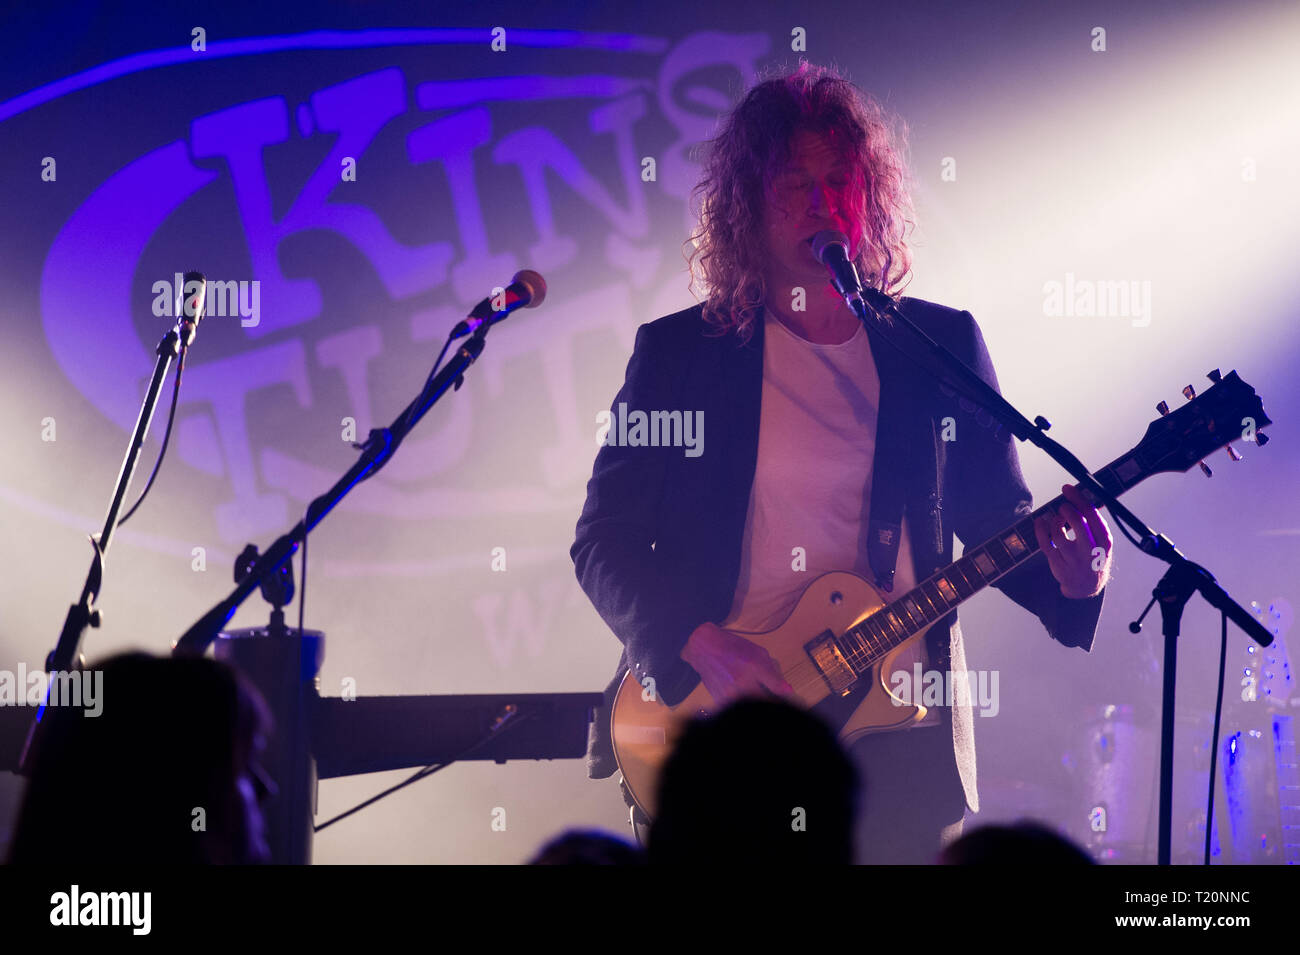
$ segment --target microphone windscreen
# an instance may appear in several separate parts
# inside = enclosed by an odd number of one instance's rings
[[[193,319],[196,324],[204,317],[206,306],[206,279],[204,274],[199,272],[186,272],[183,276],[180,293],[182,300],[182,310],[180,314]]]
[[[847,236],[837,230],[827,230],[817,233],[811,241],[812,250],[818,261],[826,263],[825,253],[828,248],[839,245],[844,248],[846,258],[848,257],[849,243]]]
[[[514,274],[513,282],[523,284],[529,290],[530,300],[526,307],[533,308],[541,304],[545,298],[547,290],[547,286],[543,277],[536,271],[525,269]]]

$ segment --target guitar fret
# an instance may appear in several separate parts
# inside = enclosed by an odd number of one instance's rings
[[[913,619],[907,605],[901,599],[892,605],[897,608],[896,614],[904,632],[910,634],[913,627]]]
[[[901,602],[903,609],[907,613],[909,620],[917,629],[925,623],[925,617],[923,612],[917,604],[908,595],[903,598]]]
[[[1000,538],[988,542],[982,550],[991,557],[1000,573],[1010,569],[1014,564],[1010,553]]]
[[[934,577],[935,586],[940,592],[945,601],[951,606],[959,601],[960,597],[955,587],[942,573]]]
[[[900,636],[908,636],[911,632],[896,611],[888,610],[886,612],[888,620]]]
[[[875,616],[874,623],[882,637],[882,649],[892,649],[900,640],[900,635],[895,626],[891,625],[893,620],[886,614],[880,613]]]
[[[869,629],[875,639],[874,651],[878,654],[886,650],[889,645],[889,635],[883,625],[878,619],[879,615],[877,614],[867,620],[864,625]]]
[[[859,623],[852,630],[857,636],[862,649],[863,658],[869,658],[879,652],[879,638],[875,628],[871,626],[870,619]]]
[[[1012,529],[1002,535],[1001,541],[1013,561],[1017,563],[1029,555],[1030,549],[1028,542],[1024,540],[1017,529]]]
[[[971,563],[981,578],[981,584],[985,584],[998,575],[998,568],[986,551],[980,548],[971,555]]]
[[[868,620],[861,623],[850,631],[858,638],[861,648],[861,655],[868,658],[879,650],[876,637]]]
[[[849,628],[840,639],[841,649],[851,662],[856,658],[866,653],[867,648],[861,635],[856,628]]]
[[[966,599],[980,589],[983,584],[975,570],[971,565],[968,557],[964,556],[953,565],[953,573],[962,597]]]
[[[957,592],[959,599],[964,600],[973,594],[976,589],[967,581],[959,559],[945,573],[948,580]]]
[[[936,615],[941,616],[950,609],[946,600],[936,584],[927,581],[921,584],[918,588],[924,593],[926,597],[936,609]]]
[[[917,604],[921,609],[928,623],[942,614],[939,608],[930,600],[929,596],[920,585],[911,592]]]

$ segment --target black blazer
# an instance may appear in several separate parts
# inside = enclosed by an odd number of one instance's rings
[[[748,343],[705,324],[700,304],[639,327],[623,386],[610,410],[703,412],[703,453],[689,458],[682,447],[630,447],[607,443],[598,453],[571,551],[580,585],[625,649],[591,733],[587,765],[591,778],[606,778],[616,770],[607,722],[613,694],[630,665],[639,682],[653,676],[659,697],[673,706],[690,694],[700,677],[679,655],[690,633],[702,622],[721,623],[731,609],[739,574],[743,536],[757,457],[763,364],[763,324],[760,318]],[[953,533],[972,548],[1031,512],[1031,495],[1024,482],[1013,439],[981,412],[947,392],[872,333],[872,349],[882,386],[871,499],[895,487],[906,509],[918,582],[952,561]],[[1041,553],[992,585],[1040,618],[1051,638],[1090,651],[1105,592],[1085,601],[1065,598]],[[997,389],[996,377],[979,328],[970,313],[904,297],[900,304],[909,318]],[[938,708],[952,731],[951,780],[962,788],[971,811],[978,811],[970,708]],[[932,667],[965,673],[964,651],[955,611],[929,629],[926,638]],[[943,417],[956,419],[957,441],[941,441]]]

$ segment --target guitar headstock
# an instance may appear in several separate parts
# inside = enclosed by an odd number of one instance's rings
[[[1242,459],[1230,443],[1238,439],[1250,441],[1261,447],[1269,440],[1261,429],[1271,424],[1256,391],[1233,371],[1222,377],[1217,369],[1207,375],[1214,385],[1198,396],[1190,384],[1182,390],[1188,403],[1172,411],[1163,400],[1156,407],[1162,416],[1150,423],[1141,442],[1134,449],[1133,457],[1145,476],[1160,472],[1185,472],[1197,463],[1208,477],[1213,473],[1201,459],[1225,446],[1233,461]]]

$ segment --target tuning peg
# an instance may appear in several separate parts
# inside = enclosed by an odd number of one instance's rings
[[[1242,460],[1242,456],[1234,449],[1230,443],[1226,446],[1226,450],[1230,458],[1234,461],[1238,461]]]
[[[1161,416],[1166,416],[1171,412],[1166,401],[1160,401],[1156,406],[1157,411],[1159,412]]]
[[[1212,477],[1213,473],[1210,467],[1203,462],[1205,461],[1201,461],[1197,463],[1207,477]]]
[[[1261,431],[1256,431],[1255,436],[1255,441],[1258,447],[1263,447],[1269,440],[1269,436]]]
[[[1206,376],[1210,381],[1217,384],[1221,379],[1221,375],[1220,370],[1216,368],[1209,372]]]
[[[1196,394],[1192,385],[1188,384],[1183,388],[1182,393],[1186,399],[1190,400],[1195,398]]]

